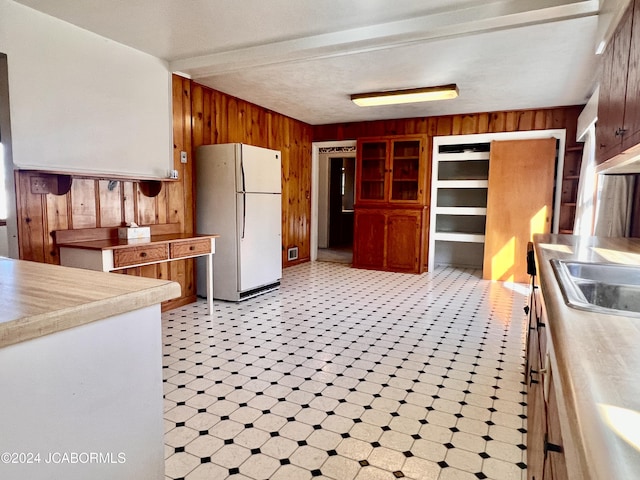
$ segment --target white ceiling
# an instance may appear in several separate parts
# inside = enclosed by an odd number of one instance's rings
[[[598,61],[595,53],[598,24],[598,0],[561,0],[263,0],[17,0],[23,4],[168,61],[172,71],[185,73],[197,82],[311,124],[317,124],[584,104],[595,87]],[[353,93],[436,85],[456,83],[460,91],[459,98],[447,101],[388,107],[356,107],[348,97]]]

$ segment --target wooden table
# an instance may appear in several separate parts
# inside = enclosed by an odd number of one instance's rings
[[[215,251],[215,240],[220,235],[197,235],[178,233],[166,233],[171,228],[153,229],[151,238],[122,240],[114,236],[113,229],[88,229],[55,231],[56,243],[60,251],[60,264],[66,266],[108,272],[130,268],[203,256],[207,257],[206,267],[207,271],[207,303],[209,315],[213,312],[213,255]],[[154,235],[154,230],[159,233]]]

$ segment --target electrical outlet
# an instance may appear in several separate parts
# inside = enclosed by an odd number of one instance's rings
[[[51,192],[51,178],[40,176],[31,176],[30,179],[31,194],[47,194]]]
[[[186,164],[187,162],[187,152],[185,151],[181,151],[180,153],[180,157],[181,163]]]

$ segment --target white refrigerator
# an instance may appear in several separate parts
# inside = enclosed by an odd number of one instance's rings
[[[281,153],[277,151],[238,143],[200,146],[196,153],[196,229],[198,234],[219,234],[214,255],[213,282],[214,298],[231,301],[239,301],[278,288],[282,276],[281,199]],[[206,267],[199,263],[197,269],[198,295],[206,296]]]

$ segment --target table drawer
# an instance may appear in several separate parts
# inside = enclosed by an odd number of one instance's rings
[[[114,267],[116,268],[140,264],[156,262],[167,260],[169,259],[167,244],[163,244],[159,245],[154,245],[131,247],[120,249],[115,249],[113,253],[114,255]]]
[[[186,257],[211,253],[211,241],[210,237],[205,239],[201,239],[177,242],[172,242],[170,245],[170,257],[171,259]]]

